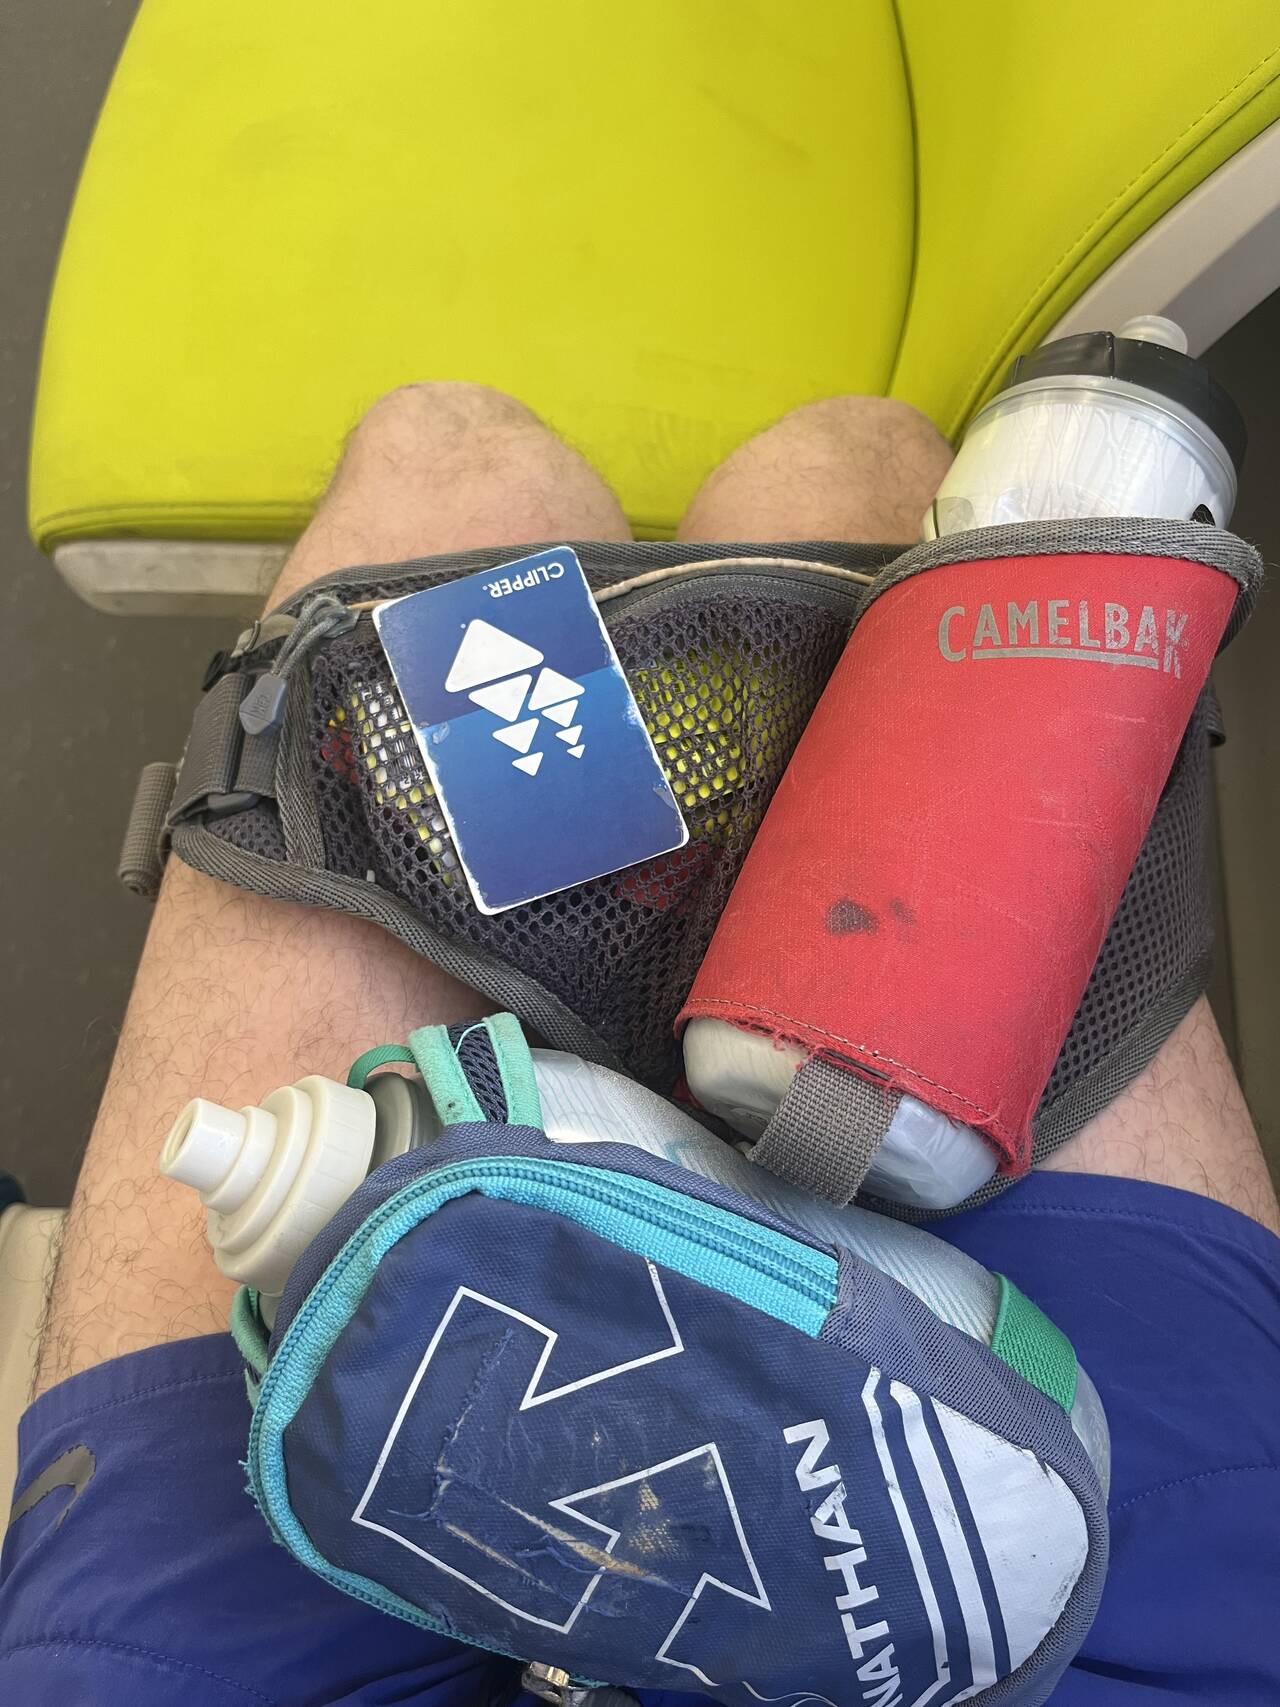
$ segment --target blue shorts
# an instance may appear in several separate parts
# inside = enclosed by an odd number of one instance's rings
[[[308,1707],[324,1704],[472,1707],[516,1701],[530,1707],[512,1663],[428,1634],[368,1609],[318,1581],[274,1544],[245,1491],[241,1465],[249,1414],[240,1364],[229,1337],[204,1337],[123,1357],[68,1381],[38,1400],[21,1422],[17,1513],[6,1537],[0,1581],[0,1700],[25,1706],[123,1703],[136,1707]],[[1100,1613],[1085,1647],[1054,1696],[1055,1707],[1139,1707],[1190,1702],[1275,1707],[1280,1689],[1280,1240],[1228,1208],[1169,1188],[1085,1176],[1038,1174],[988,1207],[947,1223],[947,1238],[989,1266],[1006,1273],[1068,1332],[1103,1396],[1113,1431],[1112,1564]],[[704,1698],[647,1691],[645,1707]]]

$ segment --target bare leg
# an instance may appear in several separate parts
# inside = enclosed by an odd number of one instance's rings
[[[704,482],[679,526],[678,539],[689,541],[828,539],[856,542],[910,542],[918,539],[921,519],[952,459],[951,448],[925,417],[907,405],[883,398],[838,397],[802,406],[739,448]]]
[[[155,912],[115,1061],[70,1210],[42,1344],[37,1391],[114,1355],[225,1327],[232,1286],[215,1271],[204,1238],[203,1213],[192,1193],[158,1176],[155,1163],[166,1126],[194,1093],[237,1105],[307,1071],[341,1077],[357,1054],[375,1043],[400,1040],[416,1025],[469,1018],[487,1010],[479,995],[435,969],[375,927],[336,913],[258,898],[227,888],[172,861]],[[382,400],[357,428],[327,497],[284,570],[274,603],[300,585],[341,565],[553,537],[629,538],[618,502],[593,472],[517,402],[481,387],[430,385],[403,389]]]
[[[1275,1191],[1247,1107],[1207,1000],[1201,997],[1142,1074],[1098,1116],[1040,1165],[1048,1170],[1112,1175],[1157,1181],[1210,1197],[1242,1211],[1278,1233],[1280,1220]]]
[[[874,398],[844,397],[802,407],[734,452],[698,491],[678,531],[682,540],[830,538],[853,541],[912,541],[918,537],[920,519],[950,463],[950,450],[928,421],[905,405]],[[1280,1232],[1276,1196],[1242,1095],[1206,1000],[1199,1000],[1143,1074],[1100,1115],[1042,1165],[1049,1169],[1117,1175],[1173,1185],[1225,1202]]]

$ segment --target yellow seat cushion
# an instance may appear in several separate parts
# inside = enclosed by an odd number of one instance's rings
[[[669,533],[703,475],[742,438],[798,402],[837,390],[883,391],[892,370],[912,260],[911,116],[891,1],[647,0],[636,6],[572,0],[520,6],[512,0],[371,0],[344,7],[294,0],[145,0],[101,116],[68,230],[50,314],[34,438],[30,519],[40,544],[126,533],[205,538],[289,538],[305,523],[351,426],[378,394],[412,379],[464,377],[518,394],[595,462],[642,533]]]
[[[290,538],[305,524],[353,422],[380,393],[413,378],[468,378],[520,395],[598,465],[641,534],[669,534],[699,481],[732,446],[799,401],[845,391],[898,394],[954,435],[1019,351],[1035,344],[1111,260],[1220,163],[1280,116],[1280,13],[1253,0],[1083,0],[754,0],[647,0],[643,3],[381,0],[343,7],[282,0],[145,0],[103,111],[69,226],[49,319],[33,446],[30,522],[40,544],[119,535],[226,539]]]
[[[1083,0],[898,0],[917,127],[917,238],[911,306],[891,390],[928,413],[952,437],[987,394],[998,386],[1014,356],[1038,343],[1105,268],[1213,170],[1280,117],[1280,8],[1260,0]]]

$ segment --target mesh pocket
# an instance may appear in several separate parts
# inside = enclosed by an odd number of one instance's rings
[[[328,866],[349,877],[372,877],[452,940],[511,964],[585,1020],[613,1055],[642,1081],[669,1092],[680,1072],[673,1022],[783,768],[846,640],[852,607],[839,602],[753,595],[706,584],[677,598],[654,596],[609,622],[612,637],[663,766],[690,828],[690,842],[679,851],[489,918],[477,913],[380,644],[368,622],[332,643],[313,665],[315,786]]]
[[[1206,866],[1210,776],[1209,751],[1218,716],[1210,687],[1198,703],[1068,1035],[1041,1100],[1041,1114],[1059,1100],[1070,1087],[1097,1071],[1120,1044],[1139,1030],[1159,998],[1207,961],[1213,940]],[[1080,1125],[1108,1103],[1114,1093],[1108,1088],[1100,1101],[1081,1113]],[[1155,1035],[1147,1059],[1164,1039]]]

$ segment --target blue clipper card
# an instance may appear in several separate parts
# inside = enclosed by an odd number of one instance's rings
[[[574,551],[564,546],[391,601],[374,609],[374,620],[478,909],[491,915],[679,848],[689,835]]]

